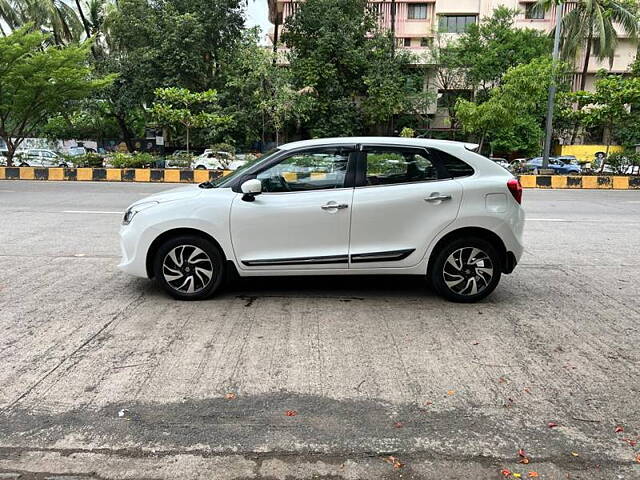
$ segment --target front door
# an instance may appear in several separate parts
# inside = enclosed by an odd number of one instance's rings
[[[435,151],[421,148],[373,146],[364,145],[362,153],[358,185],[354,190],[350,250],[350,269],[361,269],[393,267],[398,268],[415,266],[423,258],[430,242],[437,234],[456,218],[462,195],[462,187],[457,181],[449,177]]]
[[[350,172],[353,168],[353,147],[342,147],[317,148],[292,152],[276,164],[267,167],[256,176],[262,183],[262,193],[252,201],[245,201],[241,193],[234,199],[231,210],[230,227],[234,253],[239,267],[244,270],[283,270],[336,269],[348,268],[348,248],[353,189]]]

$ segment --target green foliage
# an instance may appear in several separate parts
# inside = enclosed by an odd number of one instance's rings
[[[115,168],[150,168],[157,160],[155,156],[149,153],[143,152],[136,152],[132,154],[124,153],[116,153],[110,158],[109,163]]]
[[[580,91],[574,92],[568,96],[570,100],[582,106],[574,115],[580,125],[586,128],[603,127],[612,133],[607,136],[607,154],[613,137],[620,126],[627,125],[626,129],[618,134],[619,139],[628,146],[632,146],[640,142],[639,130],[634,123],[638,118],[637,110],[629,106],[640,106],[640,77],[632,74],[631,76],[610,75],[601,70],[596,81],[594,92]]]
[[[151,110],[154,118],[161,124],[174,127],[181,126],[186,129],[186,139],[187,152],[189,148],[189,133],[191,128],[213,128],[230,122],[229,117],[221,115],[217,104],[217,93],[214,89],[201,92],[192,92],[184,88],[171,87],[156,89],[155,93],[158,99],[153,105]]]
[[[214,151],[220,151],[227,152],[233,154],[236,152],[236,148],[232,145],[228,143],[216,143],[218,144],[214,144],[209,148]]]
[[[464,132],[480,137],[481,147],[488,138],[493,149],[502,153],[518,152],[525,155],[536,153],[543,135],[542,127],[546,112],[547,95],[554,63],[548,58],[543,57],[508,70],[501,80],[501,85],[492,89],[486,102],[480,103],[459,99],[456,108],[457,115],[462,124]],[[566,89],[567,85],[561,84],[561,90]]]
[[[493,12],[492,16],[483,18],[479,24],[471,25],[466,33],[462,35],[456,43],[450,46],[443,56],[448,66],[460,69],[464,76],[466,85],[480,90],[478,95],[486,97],[490,89],[501,84],[503,80],[503,76],[509,69],[522,64],[526,64],[539,57],[549,55],[552,47],[551,40],[545,33],[538,30],[515,28],[514,24],[516,15],[520,12],[503,7],[497,7]]]
[[[20,28],[7,37],[0,38],[0,136],[7,142],[9,164],[15,150],[25,138],[32,135],[42,127],[48,117],[61,114],[97,90],[109,85],[113,80],[113,76],[98,78],[93,76],[91,68],[86,65],[90,47],[89,44],[75,45],[62,48],[44,46],[48,37],[39,32],[31,32],[26,28]]]
[[[400,133],[400,137],[411,138],[413,138],[415,135],[415,130],[409,127],[404,127]]]
[[[72,163],[77,166],[88,167],[99,168],[103,167],[103,156],[95,153],[88,153],[78,156],[74,156],[68,157],[70,163]]]
[[[388,121],[406,107],[408,95],[414,85],[407,81],[410,57],[402,51],[394,56],[392,39],[378,30],[375,18],[366,7],[366,0],[308,0],[300,4],[295,14],[287,19],[282,40],[290,48],[289,57],[293,86],[291,92],[284,89],[280,92],[292,105],[296,92],[310,92],[304,97],[304,127],[313,136],[351,135],[363,133],[374,124]]]

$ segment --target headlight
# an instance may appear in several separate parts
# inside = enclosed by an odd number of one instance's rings
[[[149,201],[151,202],[146,202],[135,205],[127,209],[125,213],[122,221],[122,225],[129,225],[136,214],[146,209],[158,204],[160,202],[154,201]]]

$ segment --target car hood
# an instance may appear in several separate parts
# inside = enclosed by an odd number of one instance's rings
[[[202,189],[195,185],[186,186],[177,188],[151,195],[135,202],[131,207],[149,202],[154,202],[163,203],[194,198],[202,194]]]

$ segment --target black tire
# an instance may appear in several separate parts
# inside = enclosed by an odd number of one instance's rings
[[[225,263],[223,254],[212,242],[201,237],[188,235],[169,239],[160,246],[156,253],[153,264],[155,280],[168,294],[177,299],[184,300],[201,300],[212,296],[219,288],[225,278]],[[207,270],[211,267],[211,277],[206,284],[207,275],[202,270]],[[194,255],[198,248],[202,252]],[[174,259],[181,260],[177,264]],[[192,292],[188,291],[192,285]]]
[[[432,286],[439,295],[453,302],[466,303],[473,303],[485,298],[495,290],[501,278],[502,266],[502,260],[493,244],[482,238],[470,237],[465,237],[456,239],[445,245],[436,253],[429,271],[429,279]],[[448,262],[449,258],[454,254],[452,262]],[[475,249],[480,250],[477,254]]]
[[[65,163],[62,163],[58,166],[61,168],[66,168],[69,166]]]
[[[25,162],[21,162],[19,165],[19,167],[29,167],[29,164]]]
[[[200,170],[206,170],[206,167],[202,165],[199,165],[195,167],[197,168],[195,169]]]

